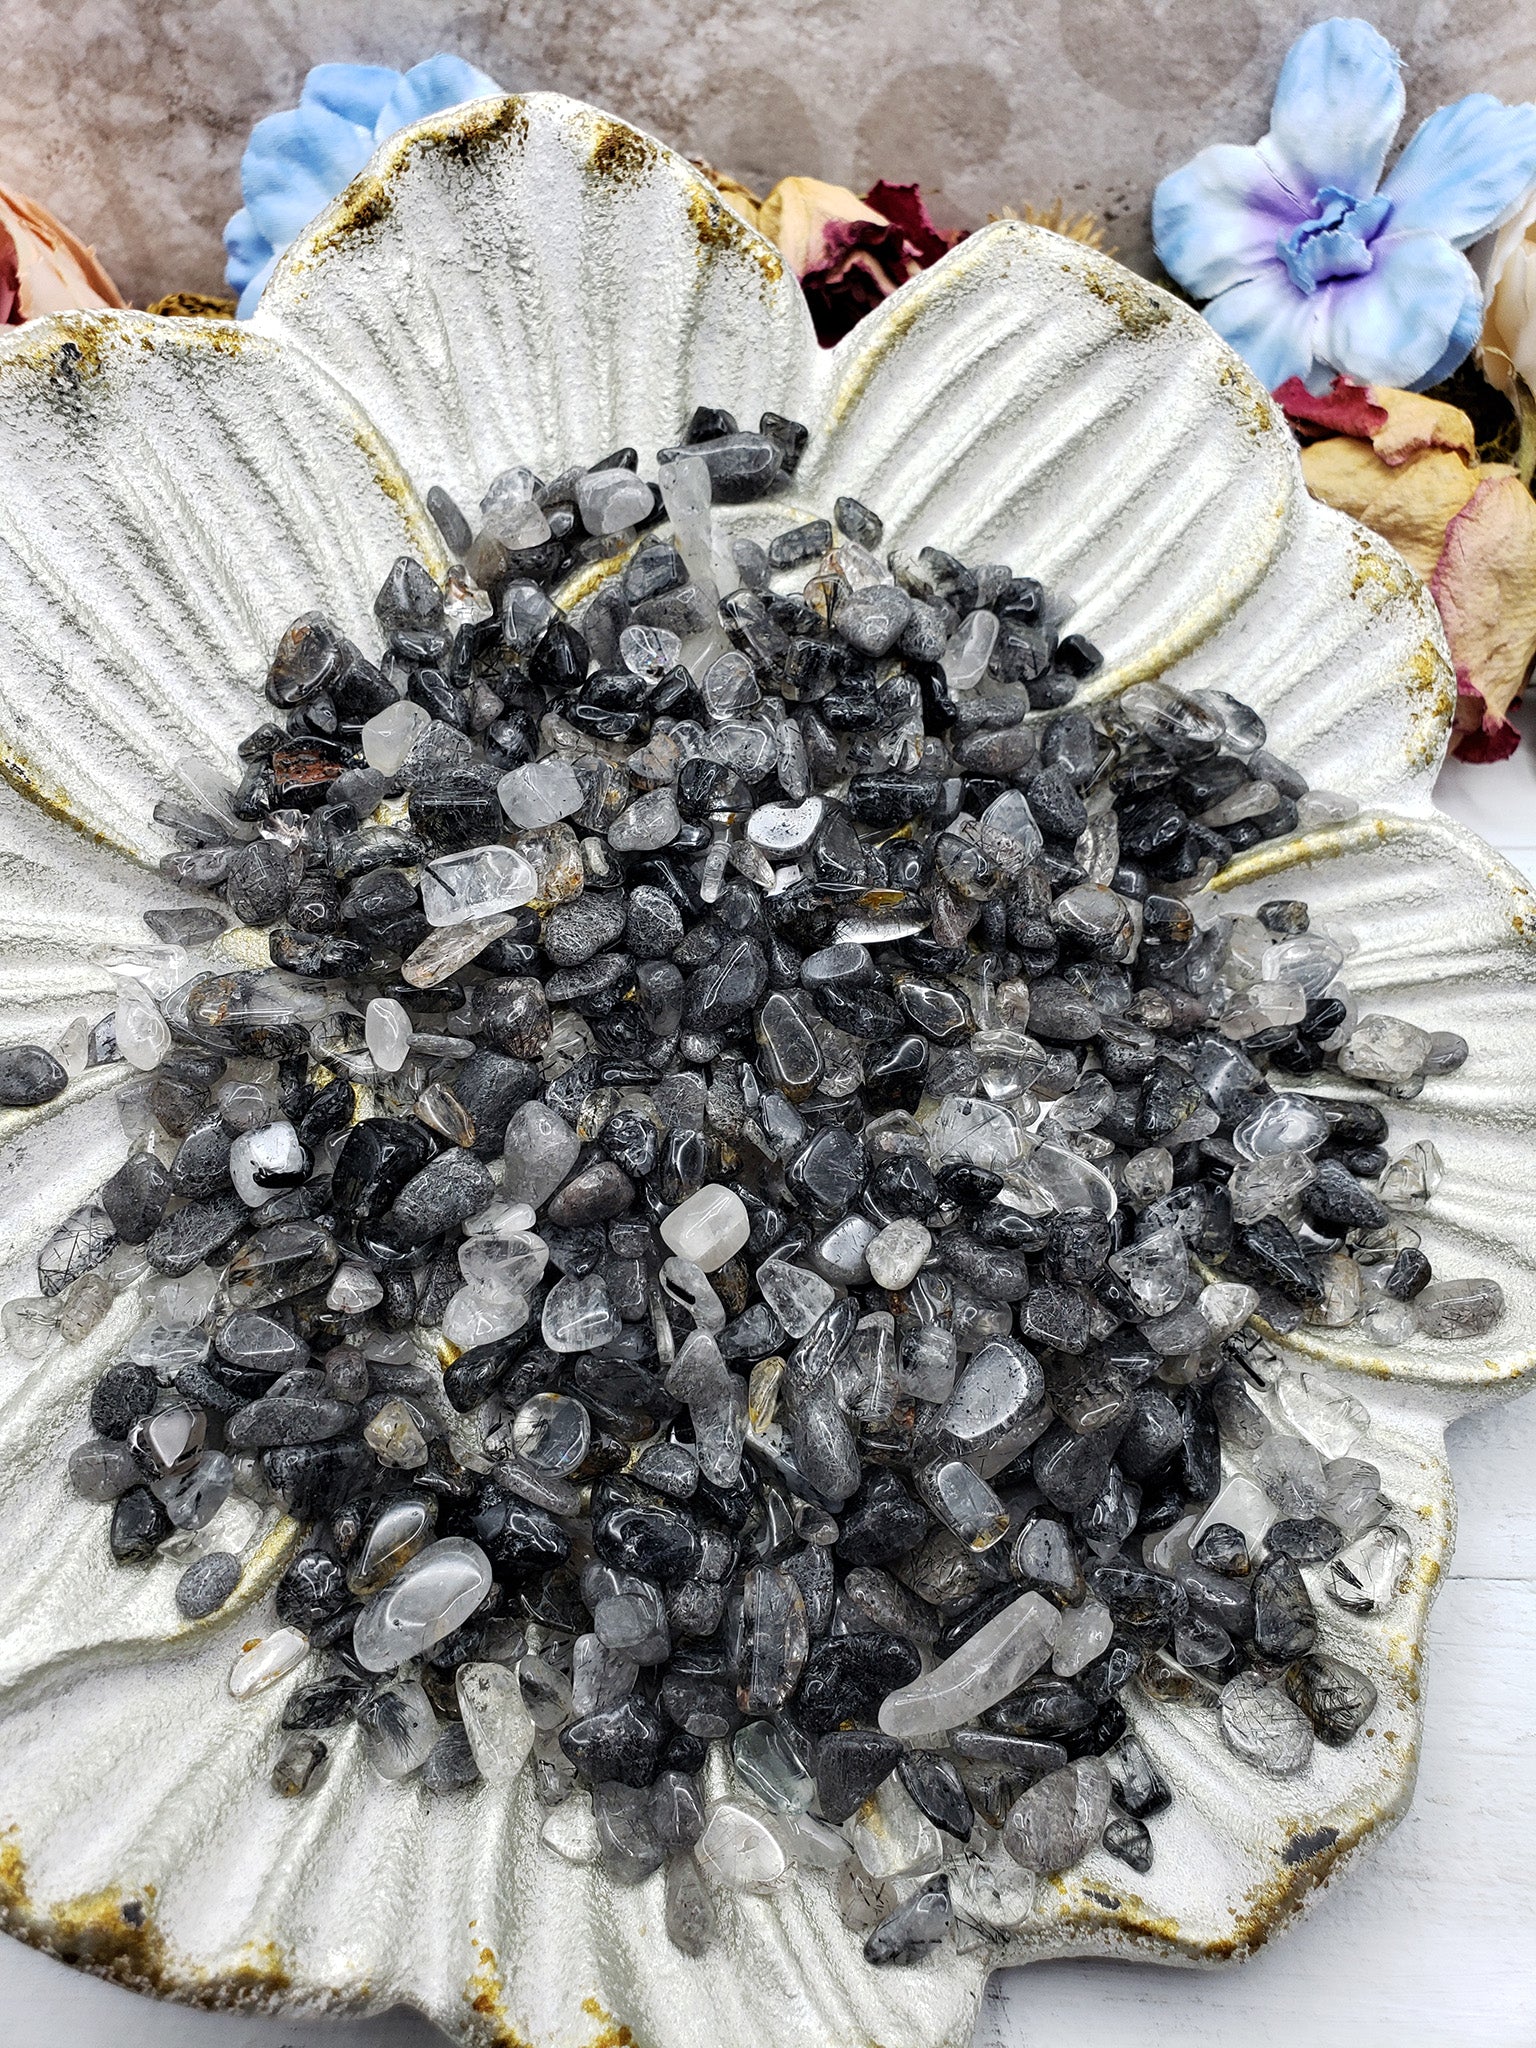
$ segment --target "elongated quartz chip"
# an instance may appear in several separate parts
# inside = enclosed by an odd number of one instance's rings
[[[1009,1605],[933,1669],[886,1697],[879,1710],[879,1726],[888,1734],[909,1740],[940,1734],[969,1721],[1016,1689],[1048,1660],[1061,1619],[1059,1611],[1037,1592],[1028,1592]]]

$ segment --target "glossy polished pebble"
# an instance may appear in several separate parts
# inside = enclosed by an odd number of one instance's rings
[[[484,1600],[492,1584],[491,1564],[478,1545],[460,1537],[446,1537],[428,1546],[393,1578],[389,1585],[370,1599],[353,1630],[353,1653],[365,1670],[389,1672],[426,1651],[466,1620]]]
[[[716,1272],[745,1247],[750,1233],[750,1219],[740,1197],[731,1189],[712,1184],[702,1188],[672,1210],[660,1223],[661,1238],[675,1256],[691,1261],[707,1274]]]

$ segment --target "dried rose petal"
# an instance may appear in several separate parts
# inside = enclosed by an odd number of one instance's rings
[[[1327,393],[1319,395],[1309,392],[1300,378],[1293,377],[1276,389],[1274,396],[1300,438],[1311,439],[1322,433],[1368,440],[1388,421],[1385,408],[1374,401],[1369,388],[1337,375]]]
[[[0,324],[15,324],[51,312],[124,306],[125,301],[93,252],[36,202],[0,187]]]
[[[1536,649],[1536,502],[1511,468],[1490,464],[1464,508],[1448,524],[1443,552],[1429,584],[1444,621],[1458,680],[1458,724],[1477,707],[1464,703],[1474,694],[1484,707],[1475,732],[1458,733],[1457,752],[1470,759],[1502,758],[1518,741],[1504,744],[1506,712],[1521,690]]]

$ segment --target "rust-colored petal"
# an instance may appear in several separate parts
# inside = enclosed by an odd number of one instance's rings
[[[0,321],[13,323],[54,312],[122,307],[126,302],[92,251],[41,206],[22,195],[0,188]],[[7,279],[14,270],[14,282],[7,292]]]
[[[1514,472],[1503,464],[1484,466],[1474,493],[1446,528],[1444,550],[1429,584],[1444,622],[1458,678],[1481,696],[1488,715],[1500,721],[1522,688],[1536,649],[1536,502]]]
[[[1386,409],[1374,401],[1370,388],[1340,375],[1335,377],[1329,390],[1322,394],[1311,393],[1299,377],[1292,377],[1276,389],[1274,395],[1299,438],[1310,439],[1316,432],[1368,441],[1387,421]]]
[[[1316,497],[1356,518],[1390,542],[1422,577],[1429,580],[1439,559],[1448,523],[1460,512],[1479,485],[1478,472],[1449,450],[1430,449],[1395,467],[1383,461],[1366,442],[1341,436],[1311,444],[1300,452],[1306,482]]]

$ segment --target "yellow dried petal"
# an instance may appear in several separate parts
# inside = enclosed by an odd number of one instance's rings
[[[1485,465],[1470,500],[1448,526],[1443,553],[1430,585],[1444,622],[1458,678],[1480,692],[1490,713],[1501,719],[1522,688],[1536,650],[1536,502],[1507,465]]]
[[[1301,451],[1302,468],[1310,491],[1324,502],[1355,517],[1398,549],[1420,576],[1429,579],[1440,556],[1447,526],[1476,490],[1480,475],[1456,454],[1432,448],[1395,467],[1384,462],[1368,444],[1345,436],[1310,444]]]
[[[1417,453],[1434,447],[1462,454],[1469,463],[1476,462],[1476,440],[1472,422],[1462,410],[1422,394],[1381,386],[1370,386],[1369,397],[1389,414],[1386,425],[1372,436],[1371,447],[1388,465],[1399,466]]]

